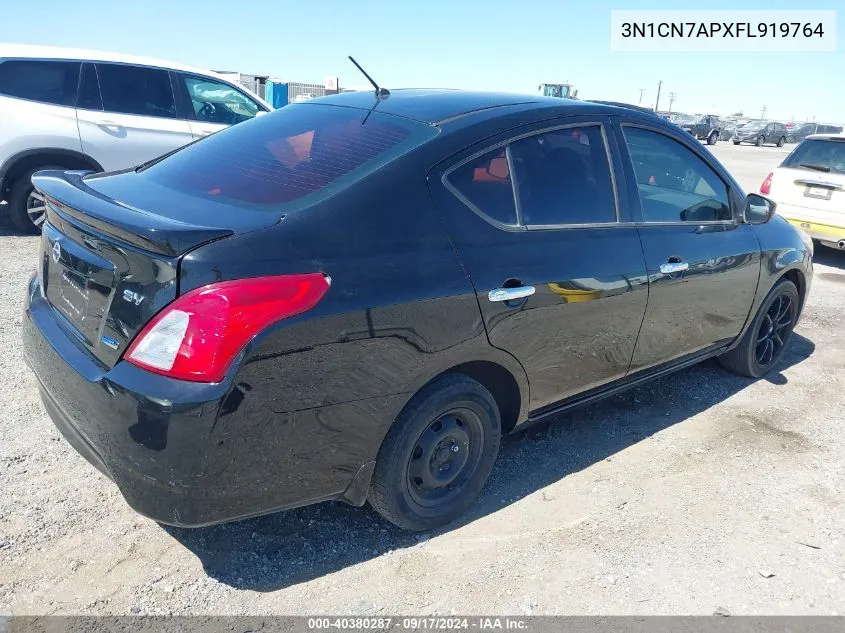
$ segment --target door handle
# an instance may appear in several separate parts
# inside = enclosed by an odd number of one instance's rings
[[[689,264],[686,262],[668,262],[660,265],[660,272],[664,274],[672,274],[676,273],[683,272],[689,269]]]
[[[489,301],[494,302],[504,302],[516,300],[532,296],[536,291],[535,286],[517,286],[519,287],[507,288],[496,288],[489,291],[488,296]]]

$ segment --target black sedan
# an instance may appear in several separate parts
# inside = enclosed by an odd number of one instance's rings
[[[550,98],[450,91],[395,90],[392,94],[348,93],[296,104],[229,129],[137,169],[108,174],[41,172],[33,181],[48,203],[37,270],[29,285],[23,329],[26,358],[38,379],[45,408],[70,443],[115,483],[133,509],[164,524],[201,526],[327,500],[371,505],[390,521],[409,530],[430,529],[458,517],[478,495],[490,474],[503,433],[710,357],[739,374],[759,378],[776,367],[803,307],[812,279],[812,244],[774,213],[774,203],[743,191],[714,157],[675,125],[635,109]]]

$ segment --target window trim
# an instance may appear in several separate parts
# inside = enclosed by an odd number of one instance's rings
[[[625,153],[623,159],[633,172],[633,162],[624,133],[624,128],[628,127],[641,129],[661,135],[683,146],[704,162],[725,186],[728,196],[728,204],[731,211],[732,220],[694,221],[674,221],[668,222],[647,220],[644,215],[642,201],[637,190],[637,200],[639,207],[641,219],[631,223],[636,226],[738,226],[734,204],[733,187],[722,176],[719,172],[711,167],[704,158],[689,145],[666,131],[644,123],[636,122],[619,121],[619,127],[622,138]]]
[[[632,223],[621,222],[618,188],[607,132],[608,122],[603,120],[589,120],[548,126],[531,130],[485,147],[446,169],[441,176],[441,182],[447,190],[457,198],[479,217],[493,226],[502,230],[513,232],[589,228],[599,228],[628,226]],[[601,134],[611,182],[616,221],[607,222],[544,224],[540,225],[536,224],[527,225],[522,223],[522,210],[516,183],[511,177],[511,184],[514,194],[517,224],[507,224],[490,217],[458,191],[448,179],[452,172],[475,159],[504,146],[510,174],[514,173],[509,145],[522,139],[566,129],[598,126]]]
[[[190,121],[195,121],[199,123],[207,123],[213,125],[228,125],[199,120],[196,115],[192,105],[192,101],[184,79],[191,78],[208,82],[214,82],[222,84],[234,90],[256,105],[259,111],[269,112],[261,102],[244,90],[222,78],[218,78],[208,77],[191,72],[175,70],[177,71],[171,71],[172,78],[176,85],[174,87],[174,95],[178,92],[184,92],[185,104],[185,118]]]
[[[15,96],[0,92],[0,96],[12,99],[18,99],[22,101],[55,107],[76,109],[79,96],[79,90],[82,71],[82,66],[85,62],[82,60],[63,58],[31,57],[1,57],[0,64],[11,61],[32,62],[54,62],[79,63],[79,72],[76,95],[71,105],[59,104],[41,100]]]
[[[105,112],[104,108],[97,109],[88,107],[81,107],[79,104],[85,74],[86,66],[90,66],[93,69],[101,106],[103,105],[102,92],[100,88],[99,76],[96,63],[83,61],[81,64],[79,80],[77,90],[76,109],[88,112]]]

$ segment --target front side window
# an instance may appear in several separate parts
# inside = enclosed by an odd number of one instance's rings
[[[177,117],[175,102],[168,72],[164,70],[120,64],[97,64],[97,67],[104,111],[125,114],[158,117],[173,118]]]
[[[522,221],[526,226],[607,223],[616,221],[616,208],[608,158],[600,125],[567,128],[524,138],[512,143],[510,148],[516,179]]]
[[[183,75],[180,80],[183,81],[188,93],[196,120],[215,124],[231,125],[254,118],[260,109],[259,104],[228,84],[210,79],[201,77]]]
[[[643,219],[647,222],[687,222],[730,221],[732,216],[727,185],[700,157],[680,143],[660,133],[640,128],[626,126],[623,133],[633,166],[642,207]]]
[[[63,61],[8,60],[0,63],[0,94],[40,102],[64,106],[74,106],[76,102],[81,62]]]

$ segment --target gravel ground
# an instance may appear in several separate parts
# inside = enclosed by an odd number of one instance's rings
[[[781,370],[766,380],[754,381],[731,376],[710,361],[505,440],[491,483],[464,522],[442,532],[415,536],[399,532],[368,510],[328,504],[202,530],[164,528],[131,512],[113,485],[74,452],[51,425],[37,397],[35,381],[22,362],[19,338],[23,287],[35,261],[36,238],[0,231],[0,610],[17,614],[368,614],[435,613],[484,614],[710,614],[720,608],[734,614],[829,614],[845,609],[845,453],[840,426],[845,395],[845,332],[841,326],[845,297],[845,253],[819,251],[813,292]],[[780,150],[717,145],[715,152],[751,191],[784,154]]]

